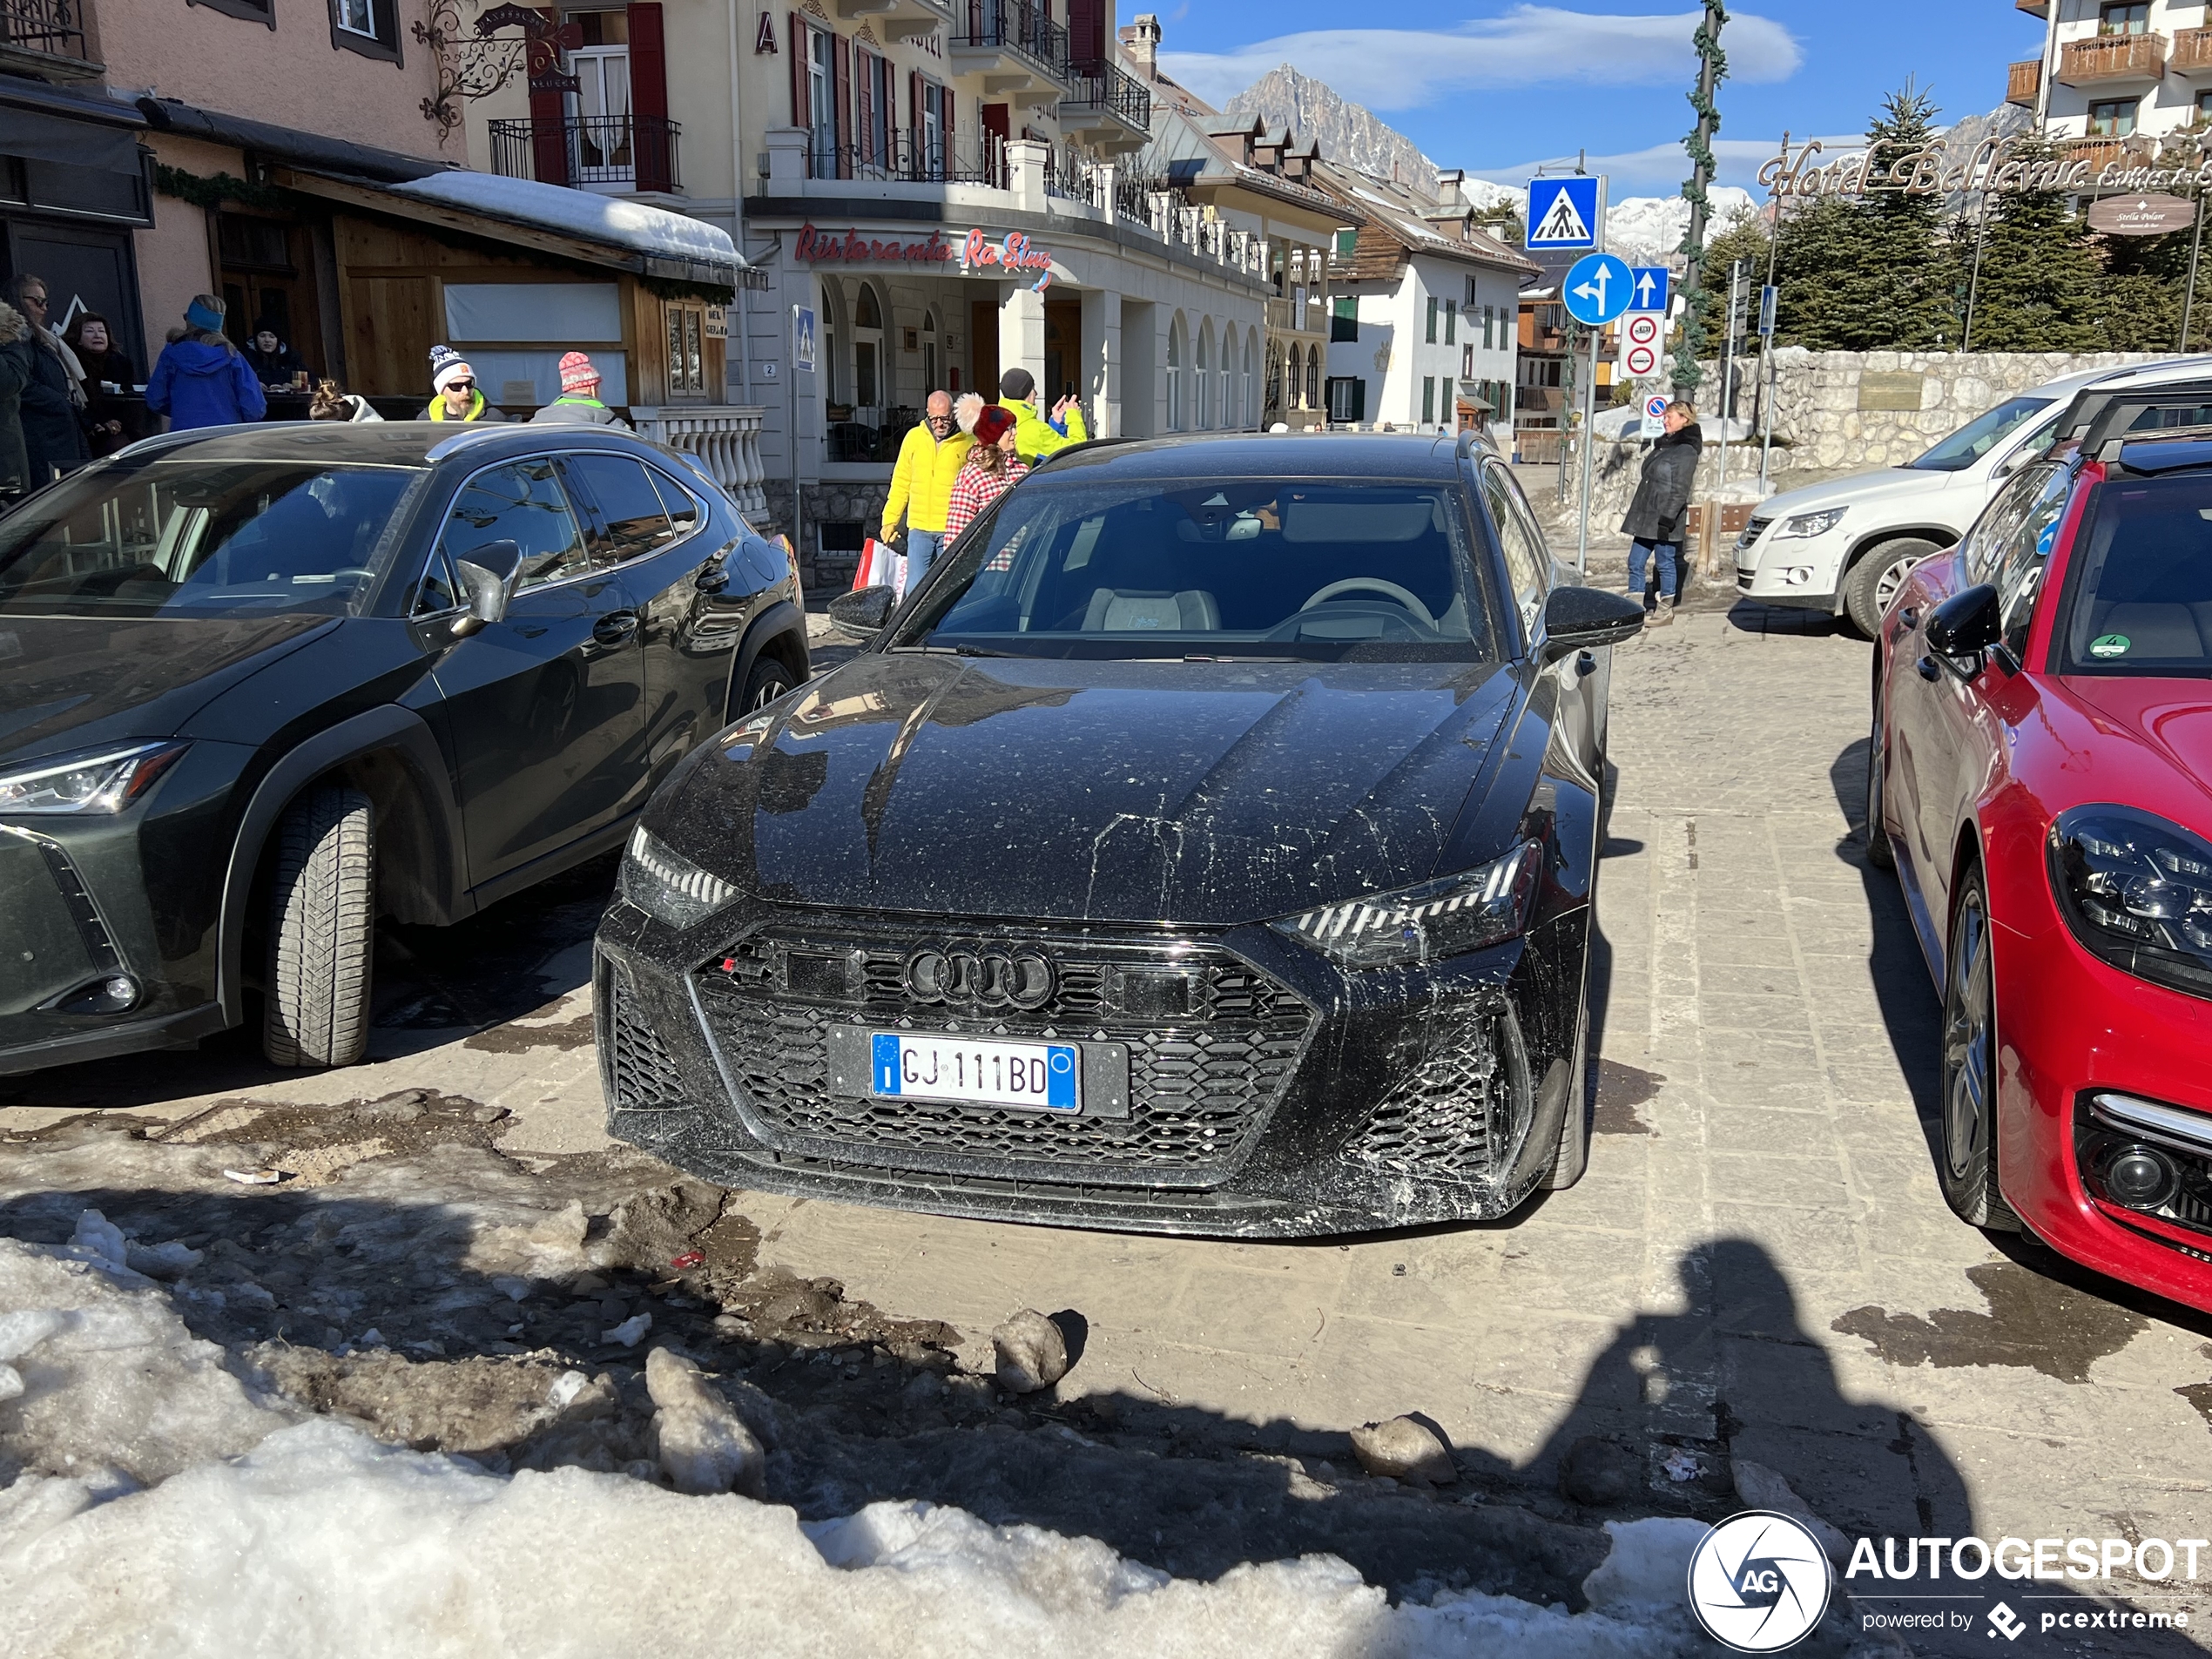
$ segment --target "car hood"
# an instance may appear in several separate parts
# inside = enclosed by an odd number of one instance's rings
[[[2097,742],[2091,733],[2077,752],[2069,745],[2069,771],[2076,786],[2067,792],[2072,799],[2112,801],[2166,813],[2202,834],[2212,836],[2212,679],[2076,675],[2058,681],[2065,695],[2084,711],[2105,738],[2119,737],[2125,746]],[[2146,771],[2144,751],[2163,765]]]
[[[125,738],[170,736],[220,692],[333,623],[327,617],[289,616],[228,619],[105,618],[0,617],[0,764],[10,764]]]
[[[810,687],[772,723],[750,722],[706,751],[655,808],[650,824],[680,851],[761,896],[786,902],[966,916],[1240,923],[1406,885],[1429,877],[1514,704],[1519,682],[1500,664],[1184,664],[866,654]]]
[[[1818,483],[1776,495],[1758,503],[1755,510],[1761,519],[1774,520],[1844,505],[1857,505],[1893,497],[1921,495],[1944,489],[1961,475],[1905,468],[1887,468]]]

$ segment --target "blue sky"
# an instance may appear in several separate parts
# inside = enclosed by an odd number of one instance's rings
[[[1508,182],[1526,177],[1536,164],[1587,151],[1614,180],[1613,196],[1673,192],[1688,171],[1678,141],[1695,119],[1684,96],[1696,74],[1690,37],[1700,10],[1691,0],[1571,0],[1544,5],[1509,0],[1404,0],[1391,7],[1350,8],[1318,0],[1270,0],[1265,6],[1177,0],[1162,6],[1164,68],[1216,104],[1285,60],[1376,111],[1442,165]],[[2044,24],[2000,0],[1750,0],[1733,5],[1723,40],[1732,70],[1721,91],[1723,182],[1747,186],[1785,128],[1798,136],[1859,133],[1881,98],[1912,75],[1952,119],[2002,103],[2007,63],[2040,54]],[[1347,18],[1386,22],[1386,27],[1345,26]]]

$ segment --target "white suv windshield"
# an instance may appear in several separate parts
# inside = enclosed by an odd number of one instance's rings
[[[2053,399],[2023,395],[1994,408],[1937,444],[1909,464],[1912,468],[1926,470],[1962,471],[1972,467],[2037,415],[2051,408]]]
[[[1495,656],[1491,617],[1459,489],[1446,482],[1278,478],[1082,483],[1034,480],[1008,491],[994,518],[967,536],[890,647],[1105,658],[1264,658],[1305,660],[1476,660]]]

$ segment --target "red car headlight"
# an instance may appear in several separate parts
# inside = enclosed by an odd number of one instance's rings
[[[2127,973],[2193,995],[2212,998],[2212,845],[2189,830],[2153,814],[2124,806],[2097,805],[2074,808],[2058,816],[2048,840],[2048,868],[2058,905],[2076,938],[2092,953]]]

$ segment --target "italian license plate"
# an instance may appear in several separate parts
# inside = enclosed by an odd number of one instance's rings
[[[877,1097],[973,1103],[1073,1115],[1081,1110],[1080,1061],[1076,1044],[1017,1042],[894,1033],[872,1033],[870,1093]]]

